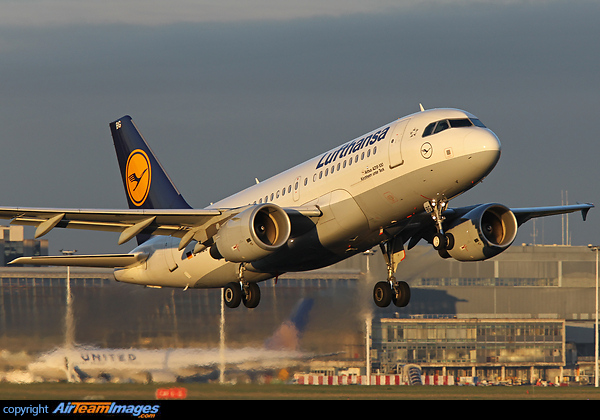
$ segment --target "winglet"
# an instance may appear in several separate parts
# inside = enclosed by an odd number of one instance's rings
[[[586,204],[588,204],[592,207],[587,207],[582,209],[581,212],[583,220],[584,221],[586,221],[587,215],[590,209],[594,207],[593,204],[589,203]]]

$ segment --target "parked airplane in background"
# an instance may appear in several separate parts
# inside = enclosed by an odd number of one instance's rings
[[[44,354],[27,366],[27,371],[12,375],[22,382],[45,381],[92,381],[100,379],[112,381],[157,382],[175,382],[179,380],[200,381],[218,378],[219,365],[225,365],[229,371],[243,371],[251,374],[288,368],[318,356],[300,351],[300,341],[308,323],[310,311],[313,305],[313,299],[301,299],[294,308],[289,318],[267,339],[262,347],[228,348],[215,348],[135,349],[113,349],[79,346],[71,348],[60,348]]]
[[[500,143],[496,135],[470,113],[454,109],[424,110],[399,119],[200,210],[192,209],[177,190],[130,118],[126,116],[110,124],[130,210],[98,210],[31,208],[0,208],[0,217],[13,219],[11,223],[37,226],[36,237],[42,236],[55,227],[120,231],[119,245],[137,236],[138,246],[128,254],[106,255],[83,255],[19,258],[12,263],[29,264],[114,267],[117,281],[160,287],[224,288],[224,299],[228,307],[237,307],[242,300],[246,307],[255,307],[261,298],[258,283],[287,272],[311,270],[327,266],[380,245],[386,260],[389,278],[374,285],[373,296],[376,304],[383,307],[393,303],[401,307],[408,304],[410,296],[409,284],[396,278],[395,273],[407,242],[409,250],[422,239],[428,240],[443,258],[451,257],[461,261],[487,260],[507,249],[516,237],[518,226],[532,218],[581,211],[584,219],[592,204],[512,209],[496,203],[448,209],[449,200],[474,187],[490,173],[500,158]]]

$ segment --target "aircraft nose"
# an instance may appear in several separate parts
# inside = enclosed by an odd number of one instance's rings
[[[467,135],[464,140],[465,149],[467,153],[473,156],[483,164],[492,168],[498,162],[501,152],[501,145],[497,136],[491,131],[487,129],[480,129]]]

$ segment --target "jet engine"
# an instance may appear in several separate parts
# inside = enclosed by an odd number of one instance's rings
[[[286,243],[291,233],[291,224],[288,214],[280,207],[270,203],[265,203],[248,208],[227,221],[219,230],[214,237],[214,245],[211,249],[211,255],[217,259],[222,258],[232,262],[250,262],[262,259],[274,252]]]
[[[446,252],[453,258],[460,261],[481,261],[498,255],[510,246],[516,237],[518,226],[516,218],[510,209],[500,204],[483,204],[473,209],[452,224],[450,228],[445,230],[448,241]]]

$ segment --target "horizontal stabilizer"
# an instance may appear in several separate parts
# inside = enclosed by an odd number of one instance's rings
[[[127,267],[143,261],[147,258],[148,254],[139,253],[135,254],[111,254],[89,255],[75,255],[53,256],[20,257],[10,262],[9,265],[18,264],[37,265],[60,266],[100,267],[107,268],[112,268]]]

